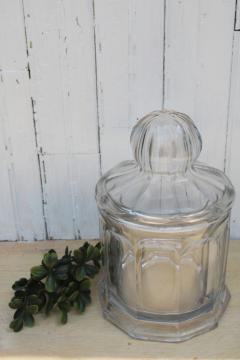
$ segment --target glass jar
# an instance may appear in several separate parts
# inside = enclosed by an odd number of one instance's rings
[[[103,258],[104,264],[103,276],[100,287],[100,295],[104,316],[134,338],[173,342],[182,341],[214,328],[226,308],[230,295],[225,283],[225,277],[229,239],[229,220],[234,194],[233,186],[224,173],[196,161],[200,153],[202,145],[200,134],[192,121],[187,115],[173,111],[154,111],[137,122],[131,133],[131,144],[135,160],[122,162],[102,176],[96,187],[96,199],[100,215],[101,235],[104,252]]]

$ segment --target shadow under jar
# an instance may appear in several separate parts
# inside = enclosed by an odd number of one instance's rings
[[[179,342],[214,328],[225,309],[230,297],[229,291],[225,285],[225,277],[229,238],[229,218],[234,195],[233,186],[223,172],[200,163],[196,161],[200,153],[202,145],[200,134],[192,121],[187,115],[173,111],[154,111],[137,122],[131,133],[131,144],[135,160],[131,161],[124,161],[106,173],[99,181],[96,188],[96,199],[100,215],[101,235],[104,252],[103,259],[104,263],[102,280],[100,287],[100,295],[104,316],[130,335],[135,338],[160,341]]]

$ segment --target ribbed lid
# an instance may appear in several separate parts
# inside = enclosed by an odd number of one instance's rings
[[[187,115],[173,111],[154,111],[137,122],[131,133],[131,143],[135,160],[122,162],[104,175],[97,184],[96,195],[98,206],[101,212],[114,217],[122,217],[130,221],[155,224],[178,223],[187,217],[192,222],[213,219],[225,214],[231,206],[234,198],[234,191],[231,183],[223,172],[195,161],[200,153],[202,145],[200,134],[193,122]]]
[[[131,136],[131,144],[136,161],[143,171],[147,171],[163,173],[168,173],[185,172],[194,160],[196,160],[200,153],[202,146],[201,135],[191,119],[186,115],[178,112],[162,111],[154,111],[137,122],[132,131]]]

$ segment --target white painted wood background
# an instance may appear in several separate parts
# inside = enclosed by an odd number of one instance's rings
[[[98,236],[98,221],[94,195],[95,184],[101,174],[119,161],[130,157],[129,135],[132,125],[144,114],[155,109],[170,108],[185,112],[193,118],[202,133],[204,148],[200,159],[227,172],[236,188],[237,196],[233,212],[231,228],[233,237],[240,238],[240,171],[239,162],[240,140],[240,0],[105,0],[0,0],[0,226],[0,240],[38,240],[46,238],[93,238]]]

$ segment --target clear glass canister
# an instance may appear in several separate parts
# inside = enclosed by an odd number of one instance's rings
[[[229,238],[229,218],[234,195],[233,186],[224,173],[196,161],[200,153],[202,145],[200,134],[192,121],[187,115],[172,111],[154,111],[137,122],[131,133],[131,144],[135,160],[124,161],[106,173],[99,181],[96,188],[96,199],[100,214],[101,234],[104,251],[104,269],[100,289],[100,295],[104,316],[134,338],[174,342],[182,341],[214,328],[226,307],[230,297],[229,292],[225,284],[225,276]]]

